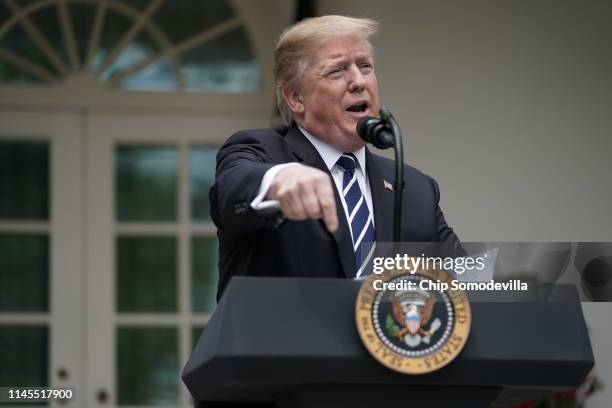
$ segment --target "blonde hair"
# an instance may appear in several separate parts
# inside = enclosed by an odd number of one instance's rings
[[[317,17],[305,19],[286,29],[280,36],[274,52],[275,61],[274,68],[274,74],[276,81],[276,89],[277,105],[284,123],[289,126],[292,121],[291,111],[283,96],[283,91],[288,87],[297,88],[299,81],[307,67],[310,59],[318,47],[325,41],[335,37],[350,37],[363,40],[371,55],[373,52],[373,47],[369,41],[370,37],[378,31],[379,24],[375,20],[334,15]]]

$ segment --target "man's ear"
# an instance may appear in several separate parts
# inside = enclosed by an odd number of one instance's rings
[[[292,87],[286,87],[283,91],[283,96],[292,113],[298,115],[298,116],[303,115],[305,110],[302,96]]]

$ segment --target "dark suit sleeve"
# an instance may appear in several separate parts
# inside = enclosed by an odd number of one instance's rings
[[[459,243],[459,239],[452,229],[447,223],[444,216],[439,204],[440,198],[440,192],[439,187],[437,183],[434,178],[429,177],[433,187],[434,191],[435,202],[436,210],[435,209],[436,223],[437,231],[440,242],[452,242]]]
[[[257,194],[258,189],[266,171],[278,163],[274,163],[270,154],[281,147],[279,147],[281,137],[277,134],[266,133],[262,132],[240,132],[235,134],[222,146],[217,155],[215,182],[210,191],[211,211],[212,218],[218,229],[230,232],[243,233],[270,225],[273,220],[267,219],[259,215],[251,208],[250,204]]]

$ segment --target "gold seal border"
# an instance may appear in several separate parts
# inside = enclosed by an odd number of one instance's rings
[[[389,270],[379,275],[373,274],[369,275],[363,283],[357,297],[355,309],[355,315],[357,330],[364,346],[377,361],[391,369],[406,374],[425,374],[438,370],[447,365],[455,359],[463,349],[468,339],[472,320],[470,304],[464,291],[450,289],[450,283],[453,279],[446,271],[434,269],[419,269],[413,274],[400,270]],[[446,292],[454,306],[455,312],[455,324],[447,342],[437,351],[422,357],[409,357],[398,353],[388,347],[379,337],[375,330],[372,313],[373,303],[380,291],[373,288],[374,281],[388,282],[403,275],[410,276],[419,275],[434,281],[449,283],[449,288]]]

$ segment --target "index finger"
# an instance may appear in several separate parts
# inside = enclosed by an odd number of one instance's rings
[[[338,228],[338,219],[336,205],[332,188],[331,187],[331,182],[328,178],[327,182],[321,183],[317,186],[317,195],[319,198],[319,203],[321,210],[323,220],[329,232],[334,233]]]

